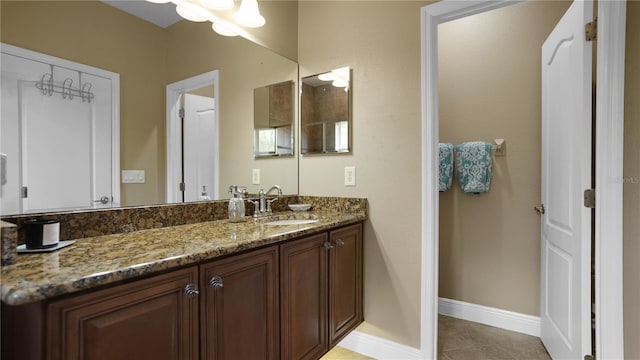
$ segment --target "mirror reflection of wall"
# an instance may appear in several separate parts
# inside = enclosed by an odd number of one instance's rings
[[[295,112],[294,90],[295,84],[293,81],[279,83],[254,89],[254,157],[290,156],[294,154],[293,135]]]
[[[318,154],[347,153],[351,151],[351,106],[350,71],[349,67],[345,67],[321,74],[302,78],[301,111],[301,154]]]
[[[210,24],[181,21],[166,27],[158,26],[98,1],[0,1],[0,38],[1,42],[118,73],[121,79],[120,106],[120,166],[122,170],[142,170],[145,174],[145,183],[121,184],[121,206],[132,206],[166,203],[166,143],[165,88],[168,84],[216,69],[220,71],[220,172],[219,193],[224,197],[229,184],[250,184],[252,168],[261,168],[265,185],[281,184],[286,194],[298,194],[297,158],[284,159],[276,164],[253,164],[253,116],[252,111],[253,89],[260,85],[298,79],[298,66],[295,62],[242,38],[224,38],[212,32]],[[279,7],[298,6],[293,2],[276,2]],[[295,41],[295,30],[290,38]]]

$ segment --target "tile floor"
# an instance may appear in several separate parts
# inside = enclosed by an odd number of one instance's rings
[[[464,360],[468,359],[479,360],[551,360],[539,338],[505,330],[498,328],[440,315],[439,320],[438,359],[445,360]],[[367,360],[371,358],[336,346],[320,360]]]
[[[551,360],[539,338],[490,326],[440,315],[438,327],[439,336],[438,341],[438,358],[445,360],[486,359],[497,360],[505,359],[532,360]]]

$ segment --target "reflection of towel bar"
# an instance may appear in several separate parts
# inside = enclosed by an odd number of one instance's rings
[[[495,156],[506,156],[506,148],[505,139],[501,138],[496,138],[498,139],[494,139],[494,144],[492,144],[492,150]]]

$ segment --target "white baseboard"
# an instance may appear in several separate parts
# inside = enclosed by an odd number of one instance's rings
[[[357,331],[353,331],[343,339],[337,346],[380,360],[403,360],[424,359],[419,349],[414,348],[385,339]]]
[[[540,318],[538,317],[485,306],[468,303],[460,301],[443,298],[439,298],[438,307],[438,312],[441,314],[461,319],[480,323],[538,337],[540,336]]]

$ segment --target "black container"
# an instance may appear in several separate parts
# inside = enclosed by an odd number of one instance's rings
[[[41,219],[30,219],[23,222],[25,234],[26,249],[40,249],[54,247],[59,244],[59,231],[60,225],[59,220],[51,219],[47,220]]]

